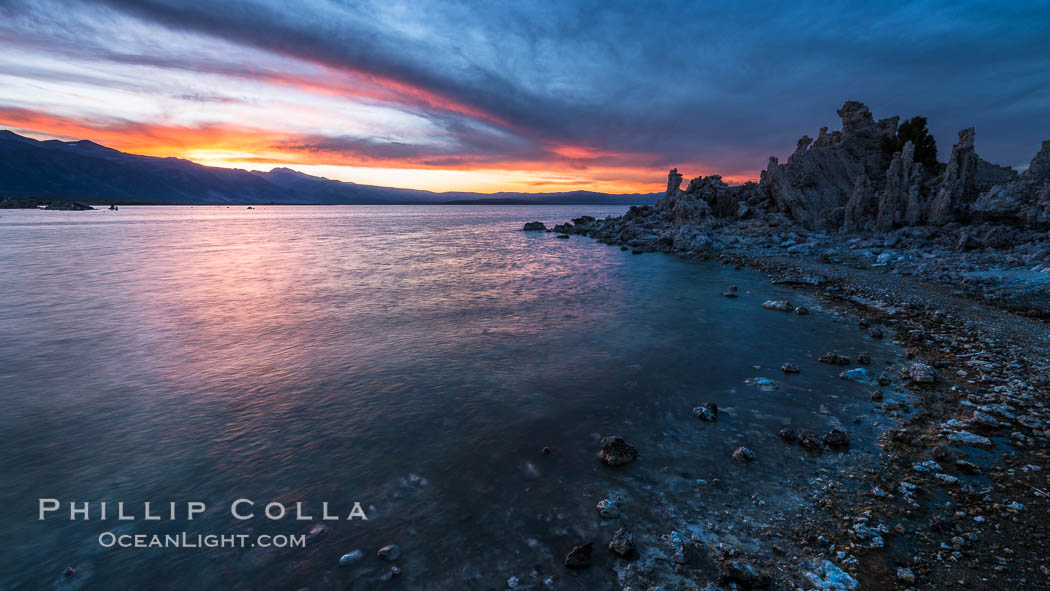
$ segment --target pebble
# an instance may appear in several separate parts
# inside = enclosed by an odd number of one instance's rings
[[[339,560],[339,566],[348,566],[353,564],[359,561],[364,558],[364,553],[360,550],[355,550],[351,552],[343,555]]]
[[[382,547],[378,550],[377,555],[380,559],[391,561],[397,560],[400,556],[401,552],[399,546],[394,544]]]

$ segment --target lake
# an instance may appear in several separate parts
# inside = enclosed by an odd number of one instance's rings
[[[624,208],[541,206],[125,207],[116,212],[0,211],[0,431],[4,553],[0,561],[4,589],[375,589],[472,589],[517,588],[603,589],[666,554],[670,531],[699,544],[757,544],[747,533],[800,503],[799,491],[873,450],[877,428],[852,419],[869,411],[871,386],[838,378],[841,367],[816,362],[819,354],[871,352],[873,374],[902,352],[757,272],[658,254],[635,255],[584,237],[520,231],[525,221],[559,223],[581,215],[620,215]],[[329,531],[303,548],[105,548],[99,535],[303,534],[320,521],[322,502],[344,518],[358,501],[368,519],[326,521]],[[776,432],[785,426],[823,432],[842,425],[854,439],[849,452],[811,456],[781,442]],[[638,461],[616,470],[596,461],[599,438],[618,434],[638,448]],[[622,561],[604,548],[620,525],[634,531],[642,561]],[[573,572],[561,564],[574,545],[594,540],[594,566]],[[270,502],[302,506],[311,519],[266,519],[262,509]],[[99,520],[101,502],[125,502],[136,521]],[[761,309],[762,300],[789,299],[812,310],[807,316]],[[690,409],[709,399],[721,407],[718,422],[701,422]],[[697,578],[717,577],[717,566],[698,552],[689,567]],[[253,500],[255,518],[240,520],[230,514],[236,499]],[[594,505],[606,497],[618,502],[620,517],[602,519]],[[70,520],[68,502],[91,502],[89,519]],[[741,444],[753,449],[759,460],[741,465],[730,456]],[[38,520],[40,498],[60,499],[62,509]],[[379,547],[397,543],[401,556],[391,563],[375,557]],[[205,503],[207,510],[188,521],[184,508],[189,501]],[[166,516],[157,522],[142,519],[146,500]],[[364,557],[347,567],[338,559],[357,549]],[[791,361],[802,372],[783,376],[779,365]],[[771,378],[775,389],[747,383],[755,377]],[[720,296],[730,284],[739,287],[736,300]],[[166,518],[169,501],[180,507],[175,520]]]

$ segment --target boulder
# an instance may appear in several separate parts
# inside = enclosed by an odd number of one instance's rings
[[[830,352],[821,355],[818,359],[819,362],[837,365],[850,365],[850,358],[842,355]]]
[[[526,222],[523,229],[525,231],[544,231],[547,229],[544,223],[538,221]]]
[[[850,439],[847,433],[837,428],[834,428],[824,435],[823,442],[826,447],[833,449],[839,449],[849,447],[850,443]]]
[[[589,542],[585,544],[576,546],[569,552],[564,561],[564,565],[568,568],[573,569],[581,569],[591,566],[591,558],[593,543]]]
[[[693,411],[697,418],[706,421],[712,422],[716,420],[718,415],[718,408],[716,403],[712,402],[706,402],[701,405],[693,408]]]
[[[399,546],[395,544],[387,545],[381,548],[377,552],[377,556],[381,559],[389,561],[397,560],[400,557],[401,553]]]
[[[609,466],[620,466],[628,464],[634,461],[637,457],[637,451],[635,447],[627,443],[622,437],[616,436],[608,436],[601,439],[598,457],[602,463]]]
[[[901,370],[902,377],[916,384],[933,384],[936,380],[937,372],[932,366],[922,363],[916,362],[904,366]]]
[[[751,462],[757,459],[753,451],[746,447],[738,447],[732,454],[733,459],[739,462]]]
[[[762,308],[780,311],[791,311],[792,307],[790,302],[785,300],[767,300],[762,304]]]
[[[614,534],[608,546],[613,553],[621,557],[629,557],[634,551],[636,546],[633,534],[627,531],[625,527],[620,527]]]

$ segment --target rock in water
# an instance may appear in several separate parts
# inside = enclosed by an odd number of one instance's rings
[[[603,499],[597,503],[596,507],[600,515],[604,518],[615,518],[619,516],[620,512],[619,508],[613,500],[609,499]]]
[[[748,448],[744,447],[738,447],[733,453],[732,457],[737,461],[742,462],[751,462],[757,459],[753,451]]]
[[[780,311],[791,311],[792,307],[789,301],[783,300],[767,300],[762,304],[762,308]]]
[[[355,550],[342,556],[339,560],[339,566],[349,566],[363,559],[364,555],[361,550]]]
[[[796,374],[800,372],[799,368],[794,363],[786,362],[781,367],[782,372],[786,374]]]
[[[796,441],[797,437],[796,433],[792,429],[788,428],[784,428],[779,431],[780,438],[787,442],[792,443]]]
[[[831,352],[828,352],[818,358],[820,362],[838,365],[850,365],[850,359],[848,357]]]
[[[311,527],[307,533],[305,541],[308,544],[316,543],[325,537],[328,533],[329,529],[326,525],[318,523],[311,526]]]
[[[593,543],[588,542],[586,544],[575,546],[568,554],[565,559],[564,564],[567,568],[574,569],[581,569],[591,566],[591,556]]]
[[[388,545],[383,547],[378,550],[377,555],[380,559],[391,561],[397,560],[400,556],[400,549],[398,545],[394,544],[392,545]]]
[[[633,461],[637,458],[637,451],[635,447],[627,443],[622,437],[616,436],[607,436],[601,440],[598,456],[602,463],[609,466],[618,466],[625,465]]]
[[[863,383],[870,381],[870,376],[868,372],[865,368],[854,368],[856,369],[847,370],[840,373],[840,378]]]
[[[635,542],[633,534],[627,531],[625,527],[620,527],[614,534],[612,539],[609,544],[609,550],[621,557],[628,557],[635,549]]]
[[[798,315],[806,315],[810,312],[807,308],[799,306],[801,307],[795,307],[794,312]]]
[[[718,410],[717,404],[713,402],[706,402],[703,404],[693,408],[694,414],[700,419],[704,421],[713,421],[717,420]]]
[[[544,231],[547,229],[544,223],[537,221],[525,223],[523,230],[526,231]]]
[[[850,439],[847,433],[837,428],[834,428],[824,436],[823,441],[826,446],[833,449],[839,449],[849,447],[850,443]]]
[[[865,365],[871,364],[870,354],[867,352],[863,352],[858,355],[858,363]]]
[[[802,431],[799,435],[799,444],[805,449],[812,451],[822,451],[823,447],[821,442],[813,432],[807,431]]]

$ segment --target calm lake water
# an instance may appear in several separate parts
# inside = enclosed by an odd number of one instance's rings
[[[837,378],[841,369],[815,361],[825,351],[872,352],[874,371],[900,353],[757,273],[652,254],[638,256],[585,238],[521,232],[524,221],[561,222],[580,215],[619,215],[623,208],[504,206],[234,207],[124,207],[118,212],[0,211],[0,483],[2,589],[62,589],[503,589],[513,575],[523,588],[611,589],[622,566],[604,547],[617,526],[634,529],[642,555],[659,552],[659,537],[673,530],[710,543],[733,507],[761,519],[798,502],[796,490],[835,470],[841,455],[806,456],[776,437],[784,424],[822,432],[843,423],[855,441],[849,454],[869,454],[876,432],[851,420],[867,411],[869,386]],[[305,548],[145,549],[102,548],[99,534],[304,534],[318,520],[324,502],[344,517],[359,500],[369,520],[328,522],[329,535]],[[598,437],[619,434],[639,448],[639,460],[623,469],[604,468],[595,459]],[[68,501],[125,501],[137,521],[100,521],[94,504],[90,521],[69,521]],[[206,502],[207,511],[193,520],[142,521],[141,502]],[[301,502],[314,521],[266,520],[261,508],[272,501]],[[582,572],[567,571],[561,561],[574,544],[595,540],[595,565]],[[786,297],[812,307],[808,317],[762,309],[760,302]],[[391,566],[374,555],[385,544],[400,545],[399,577],[380,582]],[[594,504],[613,493],[622,497],[623,517],[605,522]],[[710,399],[724,410],[717,423],[701,423],[689,409]],[[256,501],[256,519],[240,521],[230,516],[230,503],[240,497]],[[63,510],[38,521],[38,498],[60,498]],[[738,444],[754,449],[759,461],[742,466],[729,457]],[[744,383],[754,377],[774,378],[780,388],[767,392]],[[360,548],[365,557],[353,566],[339,567],[339,556]],[[715,567],[698,558],[689,568],[715,578]],[[778,366],[794,361],[802,373],[783,377]],[[740,287],[738,300],[718,295],[731,283]]]

